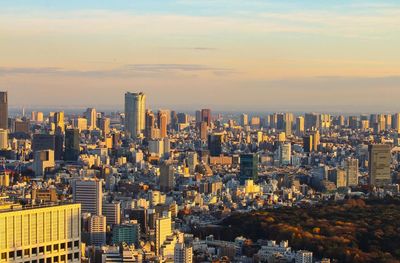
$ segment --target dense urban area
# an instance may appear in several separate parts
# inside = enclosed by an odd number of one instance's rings
[[[0,262],[28,262],[32,263],[75,262],[171,262],[181,263],[202,262],[293,262],[297,263],[360,262],[400,262],[399,136],[400,126],[400,113],[369,114],[289,113],[215,113],[210,109],[203,109],[192,112],[179,112],[168,109],[151,110],[146,105],[146,94],[126,92],[124,111],[106,112],[90,108],[80,114],[65,112],[22,111],[17,114],[9,114],[8,103],[18,101],[6,92],[0,92]]]

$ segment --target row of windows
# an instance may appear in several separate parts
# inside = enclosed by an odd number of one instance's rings
[[[53,252],[57,252],[60,250],[62,251],[66,249],[66,247],[70,250],[74,247],[75,249],[79,249],[79,241],[73,241],[75,242],[70,241],[70,242],[51,245],[37,247],[31,248],[33,249],[28,249],[13,251],[8,252],[8,258],[11,259],[18,258],[22,258],[23,254],[26,257],[35,256],[39,254],[49,254]],[[7,252],[3,252],[5,253],[1,253],[1,258],[2,260],[7,259]]]

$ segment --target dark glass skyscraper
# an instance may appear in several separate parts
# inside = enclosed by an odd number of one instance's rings
[[[77,129],[67,129],[65,132],[65,156],[64,160],[67,161],[77,161],[80,153],[80,145],[79,147],[80,141],[79,130]]]
[[[244,184],[246,180],[252,179],[252,180],[256,181],[258,178],[258,155],[256,154],[242,154],[240,157],[240,170],[239,179],[241,184]]]

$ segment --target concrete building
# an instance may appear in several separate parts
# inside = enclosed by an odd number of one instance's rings
[[[125,130],[128,136],[132,138],[136,138],[143,133],[145,126],[145,105],[146,97],[144,93],[133,93],[127,92],[125,95]]]
[[[81,217],[80,204],[60,204],[62,205],[33,206],[22,208],[7,209],[0,211],[0,262],[80,262],[81,258]]]
[[[103,201],[102,184],[103,180],[91,179],[80,179],[72,181],[73,197],[73,202],[81,204],[81,208],[83,213],[89,213],[92,215],[102,215],[102,199]]]
[[[391,183],[391,172],[390,168],[391,162],[391,149],[390,145],[384,144],[373,144],[369,146],[369,162],[368,160],[369,168],[369,184],[376,186],[384,186]]]
[[[45,171],[50,168],[54,168],[55,166],[54,150],[44,150],[42,151],[36,151],[34,154],[33,170],[35,174],[36,177],[41,177],[45,175]]]

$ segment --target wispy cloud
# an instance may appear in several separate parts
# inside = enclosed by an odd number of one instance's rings
[[[54,67],[0,67],[0,76],[13,75],[33,75],[37,74],[46,75],[54,75],[88,77],[127,77],[149,75],[161,75],[165,73],[178,75],[187,72],[191,73],[202,72],[209,73],[220,76],[221,75],[237,73],[234,69],[230,68],[214,67],[198,64],[129,64],[117,68],[100,70],[76,70]]]

